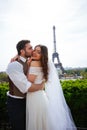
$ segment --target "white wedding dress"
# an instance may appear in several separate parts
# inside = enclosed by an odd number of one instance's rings
[[[55,65],[51,62],[48,62],[49,73],[48,74],[48,80],[45,84],[45,90],[35,91],[37,92],[31,92],[27,93],[26,102],[26,130],[77,130],[73,120],[72,117],[71,113],[68,106],[67,106],[60,83],[56,69],[54,66]],[[37,84],[41,83],[43,79],[43,75],[42,68],[40,67],[30,67],[29,72],[31,74],[37,75],[37,76],[34,83]]]
[[[47,96],[44,90],[39,90],[41,91],[31,92],[27,93],[26,104],[26,130],[49,130],[48,125],[49,124],[48,121],[48,104],[49,104]],[[37,75],[37,76],[34,83],[37,84],[38,84],[42,83],[43,77],[42,68],[40,67],[30,67],[29,70],[29,74],[32,74]]]

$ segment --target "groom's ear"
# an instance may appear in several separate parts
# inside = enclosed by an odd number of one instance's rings
[[[20,50],[21,55],[22,54],[25,54],[25,52],[23,48],[22,50]]]

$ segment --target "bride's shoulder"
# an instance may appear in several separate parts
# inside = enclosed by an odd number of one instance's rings
[[[30,66],[35,67],[41,67],[41,62],[39,61],[32,61],[30,65]]]

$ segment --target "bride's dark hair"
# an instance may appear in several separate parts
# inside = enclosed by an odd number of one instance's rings
[[[36,45],[35,48],[38,47],[42,48],[41,49],[41,64],[43,72],[44,75],[43,75],[46,81],[48,80],[48,48],[46,46],[42,45]]]

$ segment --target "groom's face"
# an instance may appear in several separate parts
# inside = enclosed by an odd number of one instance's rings
[[[26,58],[31,57],[33,51],[32,47],[30,43],[27,43],[25,46],[25,50],[24,48],[25,53],[25,57],[28,57]]]

